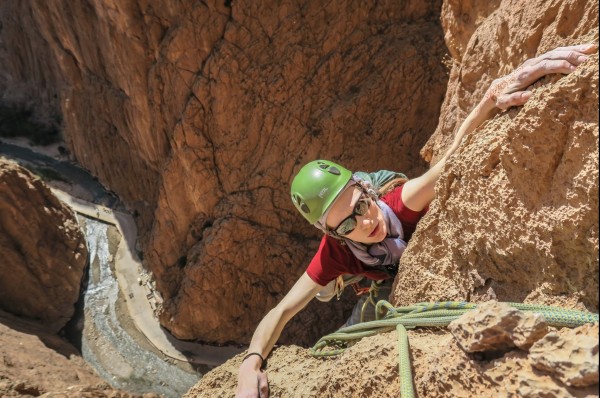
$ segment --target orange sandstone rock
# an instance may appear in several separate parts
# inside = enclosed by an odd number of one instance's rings
[[[316,158],[332,158],[354,169],[371,170],[383,168],[399,170],[413,176],[427,168],[417,152],[435,129],[447,81],[447,70],[441,59],[447,54],[439,21],[441,0],[375,3],[346,1],[330,3],[285,1],[269,2],[237,1],[92,1],[84,3],[63,0],[55,2],[3,2],[0,6],[2,28],[0,89],[7,101],[43,104],[62,116],[65,138],[74,158],[121,198],[136,215],[144,264],[152,270],[165,301],[161,322],[179,338],[219,342],[247,342],[262,315],[278,302],[306,267],[317,244],[318,231],[304,223],[289,199],[289,182],[301,165]],[[281,341],[311,342],[324,332],[344,322],[344,304],[312,305],[286,329]]]
[[[75,310],[74,306],[79,297],[80,286],[87,260],[87,250],[84,237],[71,210],[56,198],[42,180],[14,162],[0,158],[0,251],[2,258],[0,265],[0,308],[17,315],[41,320],[50,330],[59,331],[71,317]]]
[[[470,311],[448,325],[448,329],[453,335],[462,349],[469,353],[492,351],[506,351],[516,347],[527,349],[538,340],[548,333],[548,328],[542,316],[533,313],[523,312],[505,303],[501,303],[491,301],[478,305],[476,309]]]
[[[598,333],[598,324],[587,325],[571,330],[567,330],[560,334],[555,332],[549,334],[537,342],[531,347],[529,356],[535,368],[551,373],[568,386],[583,387],[597,385],[599,381],[599,373],[598,364],[599,360]]]

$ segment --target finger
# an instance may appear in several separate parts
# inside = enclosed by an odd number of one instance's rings
[[[501,109],[505,110],[513,106],[520,106],[527,102],[531,96],[531,91],[520,91],[509,94],[505,94],[498,97],[496,101],[496,106]]]
[[[268,398],[269,394],[268,380],[267,379],[266,373],[262,372],[258,375],[258,381],[260,396],[260,398]]]
[[[576,66],[565,60],[555,60],[547,59],[541,61],[535,65],[526,66],[515,71],[513,76],[508,82],[506,89],[502,92],[508,93],[519,91],[535,82],[542,77],[546,75],[555,73],[568,74],[572,72],[576,69]]]
[[[597,44],[587,44],[583,45],[560,47],[545,53],[535,58],[529,59],[522,64],[522,67],[534,65],[546,59],[557,60],[562,59],[566,60],[575,65],[579,65],[587,59],[587,55],[597,52],[598,48]]]
[[[581,52],[586,54],[590,54],[596,52],[598,49],[598,45],[594,43],[586,43],[588,44],[575,45],[573,46],[559,47],[554,50],[565,51],[574,51]]]
[[[537,58],[538,62],[545,60],[565,60],[569,62],[574,65],[578,65],[585,61],[589,56],[585,53],[580,51],[572,50],[557,50],[545,54]]]

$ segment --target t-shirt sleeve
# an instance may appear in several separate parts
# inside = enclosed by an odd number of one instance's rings
[[[427,207],[420,211],[415,211],[407,207],[402,200],[401,195],[404,185],[403,185],[396,188],[381,198],[394,212],[402,224],[404,231],[404,240],[408,241],[416,229],[417,224],[421,218],[425,215],[429,208]]]
[[[324,235],[322,239],[319,247],[315,255],[311,261],[306,271],[308,275],[313,281],[322,286],[326,286],[330,282],[339,276],[348,272],[348,269],[360,267],[360,263],[348,248],[342,245],[334,238]]]

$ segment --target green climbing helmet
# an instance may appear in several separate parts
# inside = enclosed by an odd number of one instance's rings
[[[315,224],[327,210],[336,198],[342,191],[352,176],[352,172],[345,168],[333,162],[325,160],[316,160],[306,164],[293,179],[291,187],[291,198],[295,206],[309,223]]]

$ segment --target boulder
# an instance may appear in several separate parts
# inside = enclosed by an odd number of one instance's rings
[[[567,330],[562,333],[554,332],[548,334],[537,342],[531,347],[529,356],[535,368],[551,374],[567,385],[577,387],[587,387],[599,384],[599,367],[598,324],[591,325],[585,325],[572,330]]]
[[[14,314],[40,320],[51,330],[57,331],[61,329],[74,313],[88,256],[85,240],[73,212],[55,197],[42,180],[14,162],[0,158],[0,251],[3,257],[0,263],[0,308]]]
[[[67,398],[88,397],[105,398],[112,397],[131,398],[140,397],[134,394],[130,394],[112,388],[103,380],[93,370],[83,359],[75,347],[65,340],[49,330],[41,323],[19,318],[0,310],[0,397],[24,397]],[[159,398],[155,395],[149,394],[144,398]]]
[[[491,301],[479,305],[456,320],[450,323],[448,327],[462,349],[469,353],[492,351],[507,351],[515,347],[527,349],[534,343],[548,333],[548,328],[542,316],[531,312],[523,312],[505,303]]]

